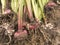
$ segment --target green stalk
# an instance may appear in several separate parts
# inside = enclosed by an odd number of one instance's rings
[[[41,20],[42,16],[41,17],[41,12],[38,6],[38,5],[35,0],[32,0],[32,4],[35,17],[37,20]]]
[[[4,12],[4,10],[6,6],[6,0],[1,0],[2,6],[2,15]]]
[[[12,10],[16,13],[18,12],[18,0],[11,0],[11,6]]]
[[[47,20],[44,13],[44,8],[45,4],[50,0],[43,0],[45,1],[41,0],[38,0],[38,1],[40,8],[40,9],[42,13],[41,13],[43,20],[44,18],[45,24],[47,23],[46,20]]]
[[[44,12],[44,8],[45,4],[49,1],[47,0],[43,0],[45,1],[41,0],[37,0],[37,2],[34,0],[32,0],[32,4],[34,13],[37,20],[42,20],[40,19],[45,18]]]
[[[22,32],[20,31],[22,31],[23,19],[22,21],[23,11],[23,7],[25,4],[24,0],[20,0],[18,1],[19,3],[19,8],[18,19],[18,31]]]
[[[43,10],[43,9],[45,5],[48,1],[49,0],[43,0],[45,1],[41,0],[38,0],[39,5],[42,10]]]
[[[31,4],[31,0],[26,0],[27,8],[28,8],[28,12],[29,14],[28,15],[30,20],[32,21],[33,20],[33,16]]]
[[[18,31],[22,31],[23,19],[22,21],[23,13],[23,7],[25,4],[25,0],[11,0],[11,5],[12,9],[16,14],[17,12],[18,22]]]

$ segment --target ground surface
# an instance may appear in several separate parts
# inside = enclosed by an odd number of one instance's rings
[[[15,30],[16,31],[17,30],[17,19],[14,18],[18,18],[16,16],[14,17],[14,15],[13,14],[10,14],[10,15],[2,15],[2,14],[0,14],[0,45],[60,45],[60,6],[58,5],[58,6],[52,8],[52,10],[49,10],[49,8],[48,8],[45,10],[46,11],[46,18],[47,18],[48,24],[45,25],[43,23],[38,25],[38,27],[37,26],[35,30],[30,30],[30,29],[28,30],[29,33],[28,36],[25,39],[22,40],[18,40],[14,38],[14,36],[13,35],[11,36],[12,38],[11,38],[11,41],[10,41],[10,38],[5,34],[5,30]],[[51,26],[49,27],[45,26],[50,24]],[[5,28],[8,27],[8,29]],[[51,28],[51,27],[53,27]],[[0,9],[1,9],[1,8]],[[10,41],[10,42],[9,41]]]

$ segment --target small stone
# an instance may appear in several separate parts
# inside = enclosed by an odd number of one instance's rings
[[[46,27],[50,29],[52,29],[54,27],[53,24],[49,23],[45,25],[47,26]]]

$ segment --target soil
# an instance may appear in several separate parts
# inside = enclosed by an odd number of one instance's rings
[[[47,8],[47,7],[45,8],[45,15],[46,15],[47,21],[48,23],[47,24],[44,24],[44,23],[39,23],[39,25],[35,28],[35,30],[27,29],[28,32],[28,36],[26,38],[23,38],[22,40],[16,39],[16,38],[15,39],[13,34],[15,33],[18,29],[17,29],[18,25],[17,25],[17,15],[13,13],[13,14],[8,14],[8,15],[1,14],[1,11],[0,11],[0,45],[60,45],[60,5],[58,5],[52,8]],[[37,22],[32,23],[31,25],[33,25],[38,22]],[[8,30],[10,31],[10,33],[6,32]],[[47,26],[47,25],[50,25],[50,26]],[[0,10],[2,9],[0,8]],[[51,28],[51,27],[53,27]],[[0,6],[1,7],[1,6]],[[25,17],[24,17],[25,18]],[[26,26],[27,27],[27,26]],[[25,29],[26,29],[26,28]],[[12,32],[12,33],[11,33]]]

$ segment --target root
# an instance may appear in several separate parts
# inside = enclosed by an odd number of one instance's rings
[[[11,36],[9,35],[8,34],[9,40],[7,43],[3,43],[9,45],[11,42]]]

